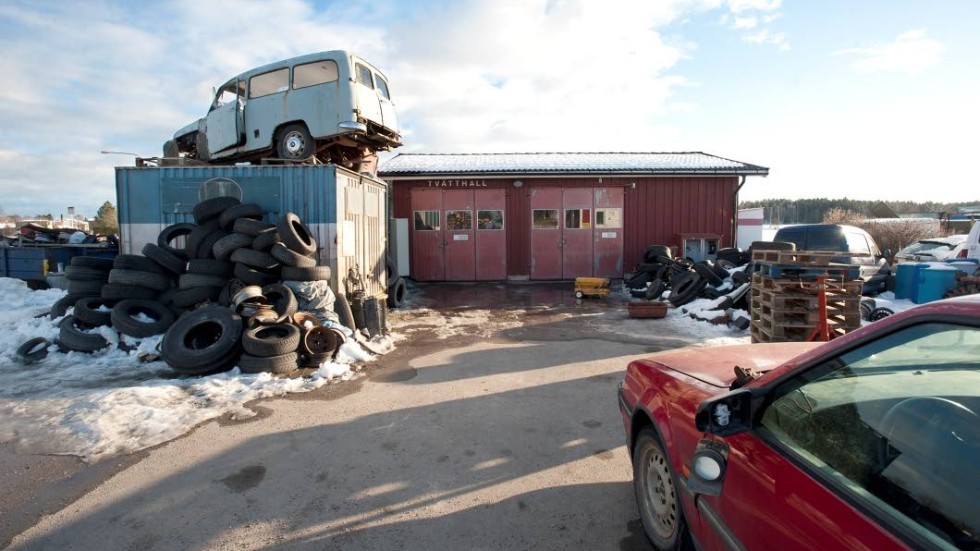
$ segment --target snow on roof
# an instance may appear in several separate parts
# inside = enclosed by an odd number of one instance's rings
[[[379,174],[383,176],[400,175],[458,173],[479,174],[527,173],[625,173],[751,175],[768,175],[768,168],[732,160],[700,152],[666,152],[632,153],[595,152],[589,153],[493,153],[453,154],[403,153],[381,163]]]

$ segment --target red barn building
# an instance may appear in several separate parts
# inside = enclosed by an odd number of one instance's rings
[[[465,281],[514,279],[565,280],[583,276],[619,278],[641,260],[646,246],[656,244],[672,246],[676,254],[697,260],[712,257],[716,249],[733,245],[736,233],[737,195],[747,176],[768,176],[768,168],[697,152],[678,153],[512,153],[490,154],[400,154],[380,164],[379,175],[391,185],[392,217],[409,219],[410,275],[420,281]]]

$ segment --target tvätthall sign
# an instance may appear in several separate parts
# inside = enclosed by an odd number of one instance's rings
[[[485,180],[428,180],[427,182],[429,187],[487,187]]]

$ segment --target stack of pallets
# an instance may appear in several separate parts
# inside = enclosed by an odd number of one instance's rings
[[[831,263],[831,257],[847,256],[846,253],[793,251],[754,251],[751,293],[751,342],[782,342],[807,340],[817,332],[822,318],[820,303],[821,287],[826,299],[826,320],[831,338],[844,334],[859,327],[861,322],[860,307],[862,285],[859,266]]]

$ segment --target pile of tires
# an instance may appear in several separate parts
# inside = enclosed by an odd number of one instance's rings
[[[316,265],[317,241],[295,213],[285,213],[275,224],[265,221],[266,211],[256,204],[244,204],[234,197],[218,197],[198,203],[193,210],[194,223],[177,223],[162,230],[156,242],[143,246],[142,255],[122,254],[111,260],[76,257],[67,271],[69,293],[51,309],[52,319],[65,316],[59,323],[59,346],[71,351],[94,352],[110,346],[100,327],[108,327],[136,339],[162,334],[161,357],[180,374],[199,375],[225,371],[239,364],[243,372],[289,373],[301,366],[313,367],[333,358],[346,337],[341,330],[324,328],[317,318],[299,311],[296,297],[287,283],[329,287],[330,267]],[[354,332],[353,316],[344,296],[338,294],[334,303],[335,315]]]

